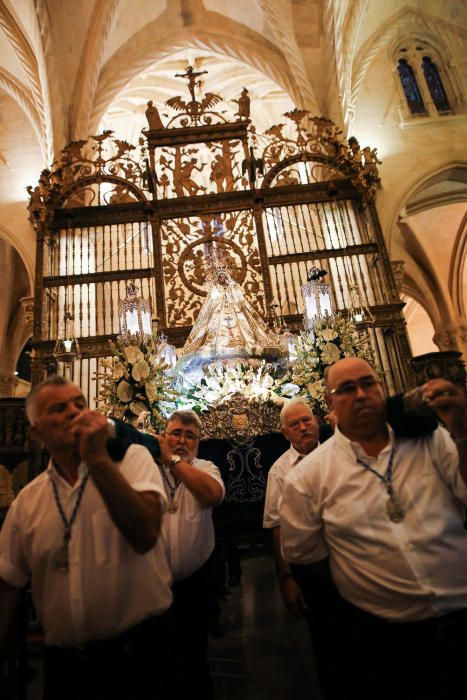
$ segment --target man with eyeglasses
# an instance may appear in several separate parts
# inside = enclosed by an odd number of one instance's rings
[[[215,544],[212,508],[223,501],[225,489],[219,470],[212,462],[197,458],[202,426],[199,418],[194,411],[181,410],[173,413],[168,420],[164,434],[159,436],[161,471],[166,488],[168,505],[163,521],[163,530],[167,547],[167,555],[174,579],[173,590],[174,602],[172,607],[176,623],[176,666],[173,670],[174,696],[181,700],[196,699],[208,700],[213,697],[212,685],[207,658],[209,615],[214,592],[210,558]]]
[[[346,604],[342,612],[340,639],[336,639],[336,651],[350,698],[450,699],[467,697],[463,668],[467,620],[467,534],[463,526],[467,501],[467,421],[463,391],[446,380],[431,380],[420,391],[425,403],[435,409],[448,430],[441,426],[430,435],[417,438],[396,438],[386,419],[385,397],[375,371],[360,358],[343,358],[329,369],[326,379],[329,406],[337,416],[336,434],[307,457],[286,477],[280,517],[283,554],[287,561],[305,566],[329,557],[332,576]]]

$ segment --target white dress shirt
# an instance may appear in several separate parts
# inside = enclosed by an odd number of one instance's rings
[[[467,533],[463,526],[465,514],[463,504],[467,504],[467,487],[459,473],[457,448],[444,428],[439,428],[430,436],[418,439],[395,441],[389,425],[390,441],[376,459],[366,455],[360,445],[349,440],[337,429],[334,436],[303,460],[286,478],[280,514],[283,553],[286,560],[293,563],[307,564],[320,560],[329,552],[332,575],[343,597],[359,607],[389,620],[416,620],[440,615],[456,609],[467,608]],[[385,473],[393,444],[395,444],[393,479],[394,490],[403,503],[406,514],[402,523],[391,522],[386,512],[387,492],[379,478],[358,463],[357,459],[364,461],[381,474]]]
[[[212,518],[212,507],[203,507],[199,502],[181,482],[176,489],[174,498],[177,503],[177,510],[173,513],[166,512],[163,521],[163,527],[167,556],[174,580],[185,579],[199,569],[207,560],[214,549],[215,541],[215,536]],[[215,478],[222,488],[222,501],[225,494],[225,487],[219,470],[211,461],[195,458],[191,465]],[[169,480],[173,483],[174,476],[167,470]]]
[[[291,469],[301,461],[303,457],[292,445],[274,462],[269,471],[265,499],[265,503],[263,517],[263,528],[275,528],[280,525],[279,518],[279,510],[285,478]]]
[[[87,481],[72,529],[69,545],[69,571],[65,573],[55,568],[54,557],[63,543],[64,528],[54,497],[50,477],[54,478],[66,517],[70,518],[82,480],[88,468],[81,463],[77,482],[72,487],[49,462],[49,467],[22,490],[12,504],[0,533],[0,577],[14,586],[24,586],[31,575],[33,600],[44,629],[46,645],[73,646],[88,641],[113,637],[150,616],[159,614],[169,608],[172,598],[170,587],[171,576],[164,550],[163,538],[159,537],[155,547],[145,554],[138,554],[115,526],[92,477]],[[120,472],[136,491],[153,491],[159,494],[165,510],[166,498],[161,476],[149,452],[142,445],[131,445],[119,466]]]

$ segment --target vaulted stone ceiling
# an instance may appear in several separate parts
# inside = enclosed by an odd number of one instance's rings
[[[34,236],[26,216],[26,186],[35,183],[42,168],[48,166],[57,152],[70,139],[83,138],[103,127],[114,129],[121,137],[135,142],[144,123],[146,100],[153,99],[163,112],[163,101],[186,90],[182,81],[174,76],[190,63],[203,71],[204,89],[222,94],[235,111],[233,100],[247,86],[252,99],[252,115],[260,132],[280,120],[280,115],[294,105],[331,118],[366,145],[378,148],[381,159],[382,188],[378,196],[378,209],[391,257],[406,261],[404,291],[427,311],[436,332],[447,324],[464,324],[465,308],[465,187],[467,126],[465,100],[467,69],[467,4],[461,0],[253,0],[20,0],[0,0],[0,205],[2,209],[0,237],[17,250],[32,287],[34,275]],[[413,128],[401,128],[400,97],[391,63],[391,47],[400,36],[426,37],[446,51],[447,61],[456,75],[456,113]]]

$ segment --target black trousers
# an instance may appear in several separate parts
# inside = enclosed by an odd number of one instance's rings
[[[317,574],[316,567],[292,566],[294,575],[299,582],[308,606],[308,623],[324,698],[330,700],[467,700],[467,677],[464,672],[467,635],[467,609],[441,617],[417,622],[389,622],[353,606],[341,597],[328,571],[324,569]]]
[[[347,604],[340,628],[340,651],[343,670],[347,678],[349,698],[361,700],[389,700],[395,698],[399,700],[467,700],[467,678],[465,672],[467,629],[467,609],[451,613],[442,617],[413,622],[389,622]]]
[[[345,627],[344,618],[348,605],[340,595],[332,579],[327,563],[325,561],[320,571],[314,566],[310,567],[297,565],[292,565],[293,574],[300,586],[308,609],[306,618],[316,663],[321,690],[324,700],[348,700],[348,683],[342,668],[342,661],[345,656],[342,639],[342,631]],[[374,700],[380,700],[376,696]]]
[[[175,652],[174,656],[176,665],[172,672],[175,683],[174,689],[175,697],[179,700],[213,700],[213,690],[208,661],[208,635],[209,621],[213,598],[216,596],[211,557],[201,568],[185,579],[177,581],[173,584],[173,593],[174,599],[172,608],[175,622]]]
[[[44,700],[160,700],[167,700],[174,697],[169,687],[170,679],[167,672],[168,664],[173,655],[173,618],[170,610],[160,615],[150,618],[114,638],[86,643],[76,648],[46,647],[44,658]]]

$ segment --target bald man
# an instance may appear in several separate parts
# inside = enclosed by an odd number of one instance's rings
[[[438,412],[448,430],[440,426],[428,437],[397,439],[386,420],[385,398],[376,372],[360,358],[345,358],[331,367],[326,378],[328,403],[338,419],[335,435],[303,460],[286,478],[280,514],[282,549],[285,560],[298,564],[311,564],[329,556],[332,576],[348,607],[341,628],[343,648],[337,650],[347,681],[347,696],[352,698],[445,699],[466,698],[463,669],[465,640],[467,632],[467,534],[463,526],[467,501],[467,423],[463,391],[446,380],[433,380],[424,387],[424,400]]]

